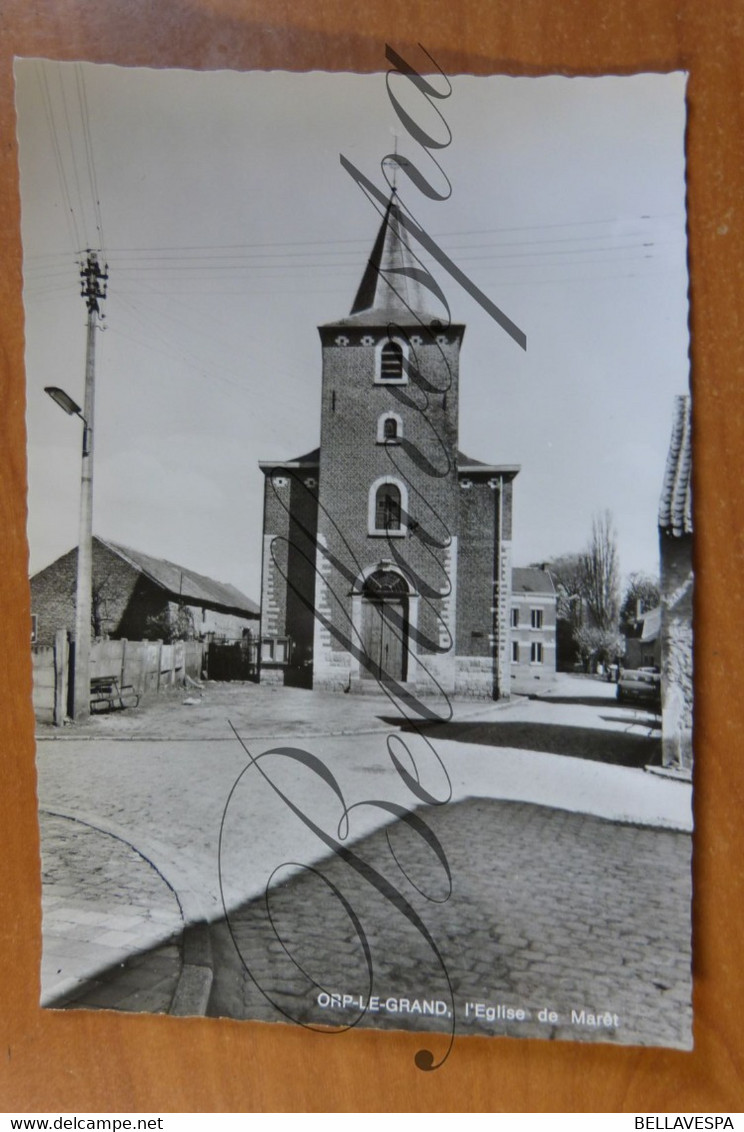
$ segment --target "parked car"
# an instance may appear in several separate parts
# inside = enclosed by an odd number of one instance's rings
[[[638,702],[647,704],[651,709],[658,712],[661,708],[661,678],[659,673],[651,668],[644,668],[635,670],[628,669],[621,671],[616,692],[618,702]]]

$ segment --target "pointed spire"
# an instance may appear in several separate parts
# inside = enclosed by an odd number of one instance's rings
[[[400,208],[396,192],[394,188],[351,310],[350,316],[374,316],[375,322],[382,318],[388,321],[411,320],[414,315],[429,319],[433,316],[428,312],[427,291],[417,277],[421,269],[405,239],[404,229],[400,222]]]

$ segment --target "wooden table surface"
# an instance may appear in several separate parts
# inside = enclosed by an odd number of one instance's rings
[[[363,6],[328,0],[4,0],[0,12],[2,323],[0,366],[3,385],[0,580],[6,658],[0,685],[3,774],[0,873],[2,961],[0,965],[0,1109],[11,1111],[574,1111],[739,1111],[742,1106],[744,1003],[742,972],[744,713],[741,660],[744,505],[741,492],[744,390],[744,324],[741,283],[744,260],[744,2],[738,0],[434,0],[424,3],[369,0]],[[688,193],[695,443],[695,508],[697,591],[696,654],[695,1047],[694,1053],[498,1039],[461,1039],[443,1070],[423,1074],[413,1064],[420,1037],[363,1032],[330,1038],[288,1027],[209,1020],[41,1011],[37,1008],[40,947],[40,892],[28,627],[24,357],[18,188],[12,69],[14,55],[162,67],[383,70],[385,41],[404,54],[421,41],[447,72],[538,74],[688,70]]]

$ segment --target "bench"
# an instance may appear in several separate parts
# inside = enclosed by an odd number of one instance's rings
[[[93,713],[99,705],[105,705],[107,710],[122,709],[129,707],[137,707],[139,702],[139,696],[132,685],[120,685],[118,676],[111,676],[93,677],[90,682],[90,708]]]

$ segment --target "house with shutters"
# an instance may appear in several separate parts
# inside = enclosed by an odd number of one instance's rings
[[[381,683],[403,694],[429,692],[492,698],[509,696],[511,678],[510,614],[513,487],[520,466],[469,458],[458,447],[459,360],[465,325],[441,320],[431,310],[434,300],[402,232],[397,197],[393,191],[349,313],[319,327],[322,365],[319,447],[295,459],[259,462],[265,479],[261,613],[261,681],[363,692]]]
[[[555,586],[547,568],[535,567],[513,568],[510,624],[511,632],[511,668],[512,690],[522,694],[535,694],[555,680],[556,670],[556,612],[557,598]]]

